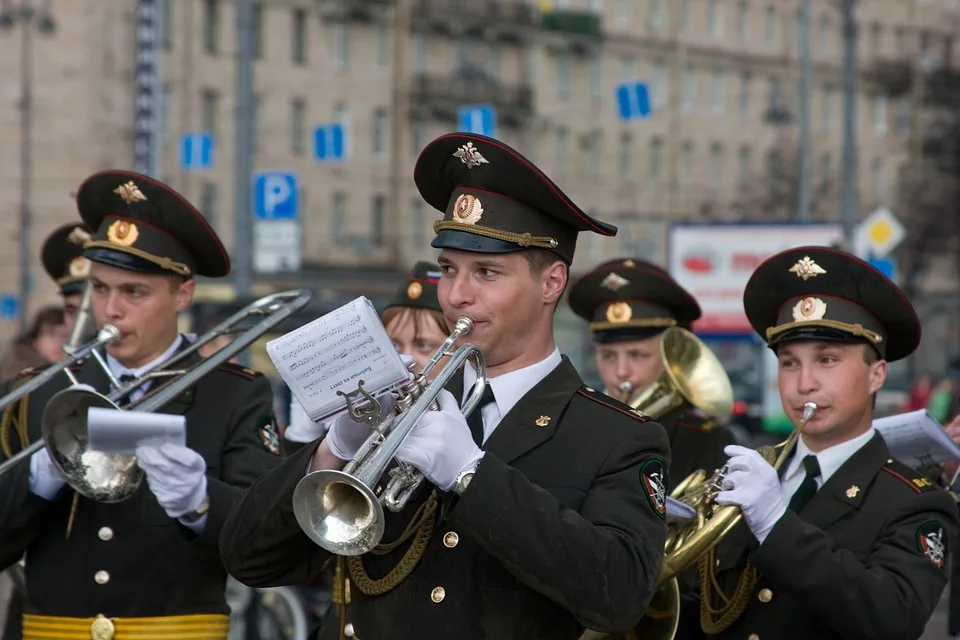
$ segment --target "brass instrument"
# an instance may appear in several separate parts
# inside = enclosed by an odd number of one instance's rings
[[[91,310],[92,300],[92,287],[88,282],[85,287],[80,306],[76,315],[72,329],[67,343],[63,347],[64,352],[69,354],[80,345],[82,340],[95,328],[95,319]]]
[[[633,385],[631,381],[626,380],[620,382],[618,386],[618,390],[620,393],[618,400],[624,403],[629,403],[630,398],[633,396]]]
[[[696,517],[668,524],[664,561],[658,582],[658,586],[647,613],[638,626],[638,637],[673,640],[679,623],[679,593],[678,576],[691,567],[699,563],[701,573],[712,569],[704,561],[716,546],[740,521],[742,514],[738,507],[732,505],[720,506],[715,501],[716,495],[723,490],[723,483],[729,468],[725,464],[708,478],[703,470],[695,471],[676,486],[670,496],[696,510]],[[806,424],[816,414],[817,405],[811,401],[804,405],[802,417],[788,439],[779,445],[761,447],[758,451],[778,471],[791,454]],[[704,630],[712,635],[720,631]],[[701,593],[702,599],[710,595]]]
[[[401,511],[422,481],[424,476],[410,465],[399,463],[390,473],[390,480],[379,496],[375,490],[394,458],[396,452],[425,411],[438,408],[436,398],[459,368],[471,357],[478,377],[460,411],[466,417],[480,403],[486,382],[485,358],[479,348],[471,344],[460,346],[453,354],[449,353],[455,342],[473,329],[473,321],[466,316],[458,317],[453,331],[417,376],[398,390],[399,399],[396,407],[385,416],[381,415],[379,402],[363,390],[362,381],[357,385],[368,403],[358,409],[348,400],[348,409],[353,419],[370,425],[373,431],[342,471],[320,470],[307,474],[296,486],[293,498],[294,513],[302,530],[316,544],[336,555],[357,556],[368,552],[380,542],[384,532],[385,515],[381,503],[393,512]],[[431,381],[426,382],[445,355],[451,357]]]
[[[143,480],[143,473],[137,465],[136,457],[88,450],[87,412],[90,407],[120,409],[119,402],[148,382],[160,378],[168,378],[166,382],[137,401],[123,406],[123,410],[155,412],[308,303],[312,296],[308,290],[293,290],[271,294],[258,300],[232,315],[165,362],[156,365],[125,385],[118,383],[97,348],[119,339],[119,331],[111,325],[103,326],[96,340],[76,350],[59,363],[47,369],[15,391],[0,399],[0,408],[20,399],[48,381],[63,370],[75,385],[56,393],[47,404],[41,417],[41,438],[0,465],[0,475],[46,446],[58,471],[70,487],[85,497],[103,503],[121,502],[132,496]],[[100,394],[87,385],[81,385],[67,368],[91,354],[100,364],[116,390],[108,396]],[[169,369],[220,335],[234,333],[241,322],[255,316],[263,316],[262,320],[239,334],[233,342],[188,370]]]

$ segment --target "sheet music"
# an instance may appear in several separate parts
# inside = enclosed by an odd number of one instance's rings
[[[932,463],[937,464],[952,460],[960,459],[960,448],[953,441],[938,421],[926,409],[875,419],[872,424],[883,436],[893,456],[905,464],[917,469]]]
[[[409,379],[409,373],[386,332],[372,303],[362,296],[304,326],[267,343],[266,350],[278,372],[311,419],[318,422],[324,420],[346,408],[346,399],[336,392],[355,392],[361,379],[367,392],[375,396]]]

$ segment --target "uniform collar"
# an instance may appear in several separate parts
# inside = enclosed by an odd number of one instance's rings
[[[500,416],[504,416],[538,383],[554,370],[562,361],[559,350],[556,346],[552,353],[543,360],[523,368],[492,378],[487,378],[494,394],[495,403],[499,412]],[[464,390],[469,389],[476,379],[476,373],[471,364],[467,363],[464,368],[464,375],[463,386]]]
[[[821,473],[821,484],[826,483],[835,472],[852,456],[871,440],[876,433],[875,428],[871,426],[866,432],[850,440],[838,444],[823,450],[815,454],[808,447],[801,436],[798,440],[794,454],[783,477],[784,482],[802,471],[802,460],[808,455],[814,454],[819,462]]]
[[[132,375],[138,378],[145,372],[149,370],[157,364],[164,362],[172,357],[181,346],[183,338],[179,333],[171,345],[167,348],[165,352],[145,365],[135,369],[131,369],[124,366],[115,358],[107,353],[107,364],[112,374],[118,379],[123,375]]]

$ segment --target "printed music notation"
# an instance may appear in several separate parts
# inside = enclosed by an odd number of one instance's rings
[[[346,400],[339,392],[355,392],[361,379],[366,392],[377,395],[407,380],[409,374],[385,330],[372,303],[363,296],[281,337],[267,343],[267,352],[280,374],[311,419],[321,421],[346,408]]]
[[[873,420],[873,425],[883,436],[892,455],[909,466],[918,469],[926,462],[938,464],[948,461],[960,459],[960,449],[946,432],[943,426],[925,409],[889,416]]]

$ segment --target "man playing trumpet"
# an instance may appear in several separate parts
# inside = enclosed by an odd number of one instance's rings
[[[665,536],[665,481],[669,449],[662,427],[620,403],[585,387],[572,364],[558,353],[552,330],[554,311],[566,285],[578,231],[614,235],[615,228],[587,215],[535,166],[504,143],[474,134],[448,134],[433,141],[422,151],[413,176],[423,198],[445,215],[434,227],[442,274],[438,287],[439,302],[450,325],[464,315],[475,323],[466,340],[483,350],[489,386],[484,400],[465,420],[458,405],[478,376],[470,366],[437,397],[440,411],[427,411],[396,451],[396,458],[419,469],[427,479],[400,514],[386,513],[384,541],[371,553],[348,558],[354,633],[364,640],[437,638],[517,640],[575,640],[586,627],[604,631],[625,631],[643,615],[660,572]],[[332,557],[313,544],[298,524],[291,497],[307,469],[342,469],[372,431],[340,416],[324,439],[306,446],[253,486],[230,520],[221,542],[229,573],[251,587],[309,582]]]
[[[824,247],[803,247],[782,252],[763,263],[750,278],[743,297],[748,321],[777,354],[779,391],[785,412],[797,425],[808,403],[817,406],[780,473],[756,451],[738,446],[727,447],[728,469],[716,503],[740,507],[744,519],[700,566],[717,575],[702,577],[701,602],[686,602],[679,637],[737,638],[902,640],[921,636],[947,582],[949,550],[958,529],[957,508],[950,496],[904,464],[892,459],[883,438],[872,427],[873,398],[885,383],[887,363],[909,356],[920,342],[920,324],[911,305],[899,289],[877,270],[850,254]]]

